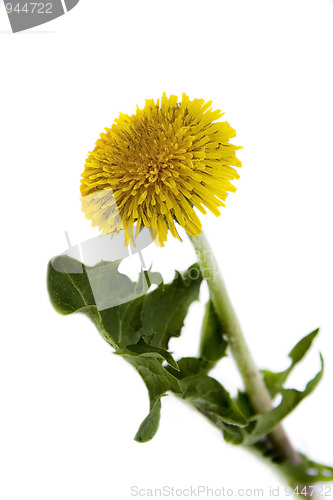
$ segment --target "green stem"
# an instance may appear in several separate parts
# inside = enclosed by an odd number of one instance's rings
[[[211,298],[216,312],[223,327],[224,333],[228,340],[230,348],[243,380],[246,391],[254,410],[258,413],[264,413],[272,409],[272,403],[270,395],[261,374],[255,364],[245,340],[238,320],[228,295],[223,279],[213,252],[204,234],[202,232],[200,235],[190,238],[198,257],[202,273],[208,284]],[[282,461],[288,460],[291,465],[296,465],[301,463],[301,458],[290,443],[289,439],[281,425],[278,425],[269,436],[271,442],[274,447],[279,453]]]

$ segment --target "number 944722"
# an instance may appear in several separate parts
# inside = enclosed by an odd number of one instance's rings
[[[9,3],[5,3],[6,10],[9,14],[13,12],[19,13],[34,14],[32,13],[39,14],[52,14],[52,3],[34,3],[32,2],[21,5],[18,2],[15,6],[15,4]]]

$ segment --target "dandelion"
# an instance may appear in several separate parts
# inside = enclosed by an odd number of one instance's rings
[[[235,151],[241,147],[229,144],[230,138],[235,137],[235,130],[226,122],[217,121],[223,116],[220,110],[212,110],[211,101],[206,102],[202,99],[191,100],[185,93],[179,103],[177,96],[172,95],[168,98],[164,92],[161,100],[147,100],[143,109],[137,108],[135,115],[120,114],[111,128],[106,128],[97,141],[94,150],[88,154],[81,182],[82,209],[93,226],[98,226],[102,233],[106,234],[138,226],[146,226],[155,233],[157,241],[162,247],[167,238],[168,230],[175,237],[180,239],[175,223],[183,227],[191,237],[202,233],[201,222],[195,210],[205,214],[205,207],[217,216],[221,215],[218,207],[223,206],[228,192],[233,192],[237,190],[231,181],[240,177],[234,167],[241,167],[241,162],[236,158]]]
[[[302,339],[290,352],[291,364],[285,371],[277,374],[257,368],[243,333],[212,249],[202,230],[198,212],[205,214],[207,209],[218,217],[228,193],[237,190],[232,182],[239,177],[236,168],[242,166],[235,153],[240,148],[229,143],[235,132],[226,121],[218,121],[223,114],[202,99],[191,100],[184,93],[180,102],[176,96],[167,97],[165,92],[160,100],[147,100],[144,107],[131,116],[123,114],[97,140],[95,149],[89,153],[81,179],[82,208],[86,215],[107,237],[102,239],[103,245],[96,247],[95,238],[82,248],[84,255],[98,256],[98,263],[86,269],[76,259],[60,256],[56,268],[50,263],[48,273],[48,286],[52,303],[61,314],[89,310],[89,315],[107,342],[137,370],[146,384],[149,394],[150,408],[135,437],[139,443],[152,439],[158,429],[162,397],[170,390],[206,416],[219,430],[228,442],[254,451],[280,472],[295,491],[307,484],[333,480],[333,467],[314,463],[294,448],[280,422],[317,386],[323,374],[323,361],[319,372],[306,385],[304,391],[285,389],[284,383],[291,370],[305,355],[318,331],[314,331]],[[179,225],[185,229],[197,255],[197,261],[183,275],[177,272],[174,281],[166,285],[158,278],[159,272],[149,273],[141,257],[142,269],[137,282],[118,271],[119,259],[111,263],[104,242],[110,245],[112,236],[123,230],[127,246],[144,229],[148,229],[156,243],[163,246],[169,233],[178,238]],[[177,363],[169,349],[169,339],[180,335],[189,307],[199,297],[201,280],[207,283],[209,296],[201,328],[201,337],[198,357],[183,357]],[[243,383],[238,398],[232,398],[227,389],[208,372],[226,355],[228,349],[233,357]],[[278,406],[272,403],[277,392],[283,396]],[[153,291],[150,285],[161,284]]]

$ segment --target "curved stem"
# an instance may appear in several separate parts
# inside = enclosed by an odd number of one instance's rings
[[[272,403],[270,395],[261,374],[255,364],[245,340],[238,320],[228,295],[223,279],[213,252],[204,234],[202,234],[190,238],[198,257],[202,273],[208,284],[211,298],[216,312],[223,326],[224,332],[229,342],[230,348],[243,380],[246,391],[254,410],[259,413],[264,413],[272,409]],[[282,459],[289,461],[291,465],[296,465],[302,462],[301,458],[292,446],[282,426],[279,424],[269,436],[271,442],[276,450],[278,450]]]

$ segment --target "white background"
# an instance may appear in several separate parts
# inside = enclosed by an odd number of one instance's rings
[[[333,376],[332,254],[333,172],[332,135],[333,106],[332,95],[333,3],[328,0],[248,1],[83,1],[64,17],[25,33],[11,35],[4,7],[0,5],[1,78],[0,82],[1,246],[0,443],[0,497],[5,500],[129,499],[132,484],[145,488],[172,485],[180,488],[200,484],[216,488],[270,488],[284,485],[272,471],[241,449],[225,444],[217,431],[199,415],[171,396],[163,398],[161,428],[152,442],[142,445],[132,439],[149,406],[145,386],[131,366],[115,355],[84,316],[59,317],[49,304],[45,283],[47,259],[67,248],[63,230],[68,230],[73,243],[93,234],[79,207],[79,182],[86,155],[105,126],[109,126],[120,111],[130,113],[147,98],[157,98],[164,92],[210,99],[237,131],[236,143],[245,147],[238,153],[243,163],[237,194],[229,195],[222,217],[205,216],[204,228],[214,248],[234,304],[258,365],[280,370],[288,366],[287,353],[300,338],[320,325],[321,333],[306,364],[289,381],[301,389],[318,368],[318,351],[323,352],[327,368],[321,385],[284,423],[296,447],[316,460],[332,464],[331,400]],[[175,266],[182,270],[195,259],[186,237],[183,244],[170,239],[164,250],[154,249],[153,264],[171,280]],[[196,354],[203,304],[194,303],[180,340],[171,341],[175,357]],[[215,373],[233,393],[240,382],[229,358]]]

